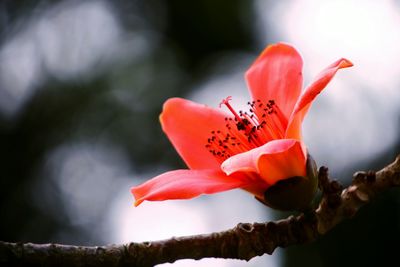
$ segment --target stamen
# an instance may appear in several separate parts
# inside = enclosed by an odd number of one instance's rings
[[[239,121],[236,125],[238,130],[241,131],[241,130],[245,131],[245,135],[247,135],[249,143],[252,139],[253,139],[251,135],[253,125],[252,124],[247,117],[249,115],[245,112],[239,111],[239,115],[228,102],[232,100],[232,96],[228,96],[225,100],[224,98],[220,104],[220,108],[222,105],[226,105],[227,107],[231,112],[234,116],[236,121]],[[254,102],[250,104],[254,106]]]
[[[247,103],[249,107],[249,113],[241,111],[236,112],[229,102],[233,98],[229,96],[222,100],[219,106],[225,105],[233,115],[233,117],[225,117],[225,130],[216,130],[211,132],[211,137],[208,138],[205,147],[218,159],[222,162],[226,159],[236,154],[248,151],[254,148],[261,146],[271,140],[283,138],[287,124],[287,119],[273,99],[265,103],[258,99]]]

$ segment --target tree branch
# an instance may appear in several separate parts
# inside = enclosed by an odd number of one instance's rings
[[[286,247],[290,245],[309,243],[330,230],[336,225],[345,219],[352,217],[360,208],[374,198],[377,194],[390,188],[400,186],[400,154],[393,163],[376,172],[358,172],[354,174],[352,184],[343,190],[339,182],[329,180],[327,168],[321,167],[319,171],[319,186],[323,194],[322,199],[317,209],[305,215],[291,216],[286,219],[274,222],[258,223],[239,223],[235,228],[221,232],[209,234],[181,237],[158,241],[94,247],[73,246],[54,244],[11,243],[0,241],[0,265],[13,266],[117,266],[153,266],[160,263],[171,262],[181,259],[199,259],[208,257],[241,259],[247,260],[266,253],[272,254],[276,247]]]

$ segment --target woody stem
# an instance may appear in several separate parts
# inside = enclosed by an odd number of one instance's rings
[[[225,231],[209,234],[181,237],[158,241],[104,246],[88,247],[51,244],[13,243],[0,241],[0,266],[7,266],[109,266],[153,266],[160,263],[171,262],[181,259],[199,259],[208,257],[241,259],[246,260],[265,253],[272,254],[276,247],[286,247],[290,245],[307,243],[326,233],[339,223],[346,219],[351,217],[364,205],[371,201],[377,194],[394,187],[400,187],[400,154],[393,163],[376,172],[355,172],[352,184],[343,190],[338,186],[337,182],[329,180],[327,168],[321,167],[319,172],[320,186],[323,192],[322,200],[318,208],[310,212],[307,216],[301,215],[274,222],[258,223],[240,223],[234,228]]]

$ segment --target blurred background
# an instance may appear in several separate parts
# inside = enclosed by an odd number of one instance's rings
[[[267,44],[282,41],[293,44],[303,56],[305,84],[326,66],[342,56],[350,59],[355,66],[340,72],[314,104],[304,124],[304,137],[311,153],[320,165],[329,166],[332,175],[346,185],[355,170],[378,169],[392,161],[400,149],[400,3],[396,1],[321,1],[315,0],[281,1],[264,0],[196,1],[161,0],[23,1],[4,0],[0,4],[0,240],[44,243],[53,242],[81,245],[92,245],[161,239],[173,236],[206,233],[227,229],[241,222],[263,221],[284,218],[287,214],[274,212],[258,203],[249,195],[239,190],[189,200],[146,203],[135,209],[129,188],[165,171],[185,167],[161,130],[158,119],[163,103],[169,97],[180,96],[216,107],[222,98],[232,94],[234,106],[240,107],[249,100],[243,73]],[[199,261],[184,260],[176,262],[174,266],[383,266],[397,260],[400,236],[400,190],[393,190],[380,196],[352,219],[343,223],[315,243],[276,250],[273,256],[265,255],[247,262],[207,259]]]

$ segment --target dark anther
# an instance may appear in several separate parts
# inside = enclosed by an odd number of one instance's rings
[[[243,123],[242,122],[238,122],[236,125],[238,130],[240,131],[241,130],[245,130],[245,127]]]

